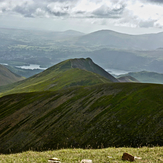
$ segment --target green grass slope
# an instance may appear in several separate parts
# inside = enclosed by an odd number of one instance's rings
[[[90,147],[94,148],[114,146],[134,146],[132,147],[147,145],[163,145],[163,99],[163,85],[132,83],[110,83],[87,87],[75,87],[57,91],[28,93],[8,95],[0,98],[0,153],[19,152],[30,149],[37,150],[42,150],[63,148],[72,147]]]
[[[98,84],[103,83],[107,83],[115,81],[117,81],[116,79],[100,67],[94,64],[91,60],[87,59],[73,59],[71,60],[67,60],[60,63],[40,73],[21,82],[16,83],[12,85],[0,88],[1,96],[6,94],[17,93],[25,92],[46,91],[52,91],[70,87],[75,86],[85,86]],[[91,65],[89,64],[91,61]],[[73,66],[76,65],[75,67]]]
[[[4,66],[2,65],[0,65],[0,86],[1,86],[13,83],[24,79],[24,78],[13,73],[8,69]]]

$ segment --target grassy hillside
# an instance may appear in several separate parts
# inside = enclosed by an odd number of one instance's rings
[[[157,163],[161,163],[163,160],[163,147],[158,147],[150,148],[144,147],[142,148],[116,148],[96,149],[97,150],[91,149],[84,150],[82,149],[65,149],[52,151],[40,152],[36,152],[30,151],[16,154],[4,155],[0,155],[0,159],[3,163],[14,162],[14,161],[17,163],[28,162],[43,163],[47,163],[48,159],[55,157],[59,158],[60,159],[62,163],[78,163],[83,159],[88,158],[86,159],[90,159],[95,163],[113,163],[117,162],[119,163],[123,163],[125,162],[121,160],[123,152],[127,152],[135,156],[143,158],[140,160],[136,160],[136,162],[142,163],[140,162]],[[111,157],[109,159],[108,155],[109,156]]]
[[[96,148],[128,146],[134,147],[148,145],[163,145],[163,107],[163,85],[134,83],[121,83],[115,82],[113,77],[97,65],[93,63],[91,59],[86,59],[80,59],[66,60],[28,79],[6,86],[0,87],[1,94],[0,103],[0,153],[18,152],[25,151],[30,149],[35,150],[41,150],[67,148],[73,147],[80,148]]]
[[[63,90],[52,92],[41,92],[17,94],[10,95],[0,98],[0,153],[19,152],[30,149],[37,150],[42,150],[63,148],[72,147],[79,147],[86,148],[90,147],[94,148],[114,146],[134,146],[132,147],[147,145],[163,145],[163,108],[162,110],[163,102],[163,85],[150,84],[118,83],[112,83],[108,84],[102,84],[90,87],[75,87]]]
[[[117,81],[117,79],[116,79],[100,67],[97,65],[93,63],[91,59],[74,59],[70,60],[67,60],[60,63],[36,75],[21,82],[16,83],[12,85],[0,88],[1,96],[5,94],[17,93],[24,92],[46,91],[52,91],[70,87],[75,86],[86,86],[98,84],[103,83],[107,83],[115,81]]]
[[[13,73],[8,69],[4,66],[2,65],[0,65],[0,86],[1,86],[13,83],[24,79],[24,78]]]

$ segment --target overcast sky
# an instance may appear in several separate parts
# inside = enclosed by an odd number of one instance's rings
[[[163,31],[163,0],[0,0],[0,27],[18,28],[22,29],[26,28],[35,29],[42,29],[47,30],[62,31],[71,29],[76,30],[87,33],[98,30],[103,29],[107,29],[125,33],[134,34],[148,33],[155,32],[159,32]]]

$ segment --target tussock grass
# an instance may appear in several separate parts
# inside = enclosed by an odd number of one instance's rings
[[[62,163],[78,163],[83,159],[92,159],[94,163],[119,163],[123,162],[124,163],[128,161],[122,161],[121,158],[124,152],[126,152],[132,154],[133,156],[142,157],[142,159],[140,160],[136,160],[135,162],[159,163],[163,162],[163,147],[151,147],[153,148],[147,147],[143,147],[141,148],[115,148],[95,149],[64,149],[52,151],[40,152],[29,151],[21,153],[4,155],[0,155],[0,162],[3,163],[47,163],[49,158],[56,157],[60,159]],[[108,158],[108,156],[110,156],[113,158]]]

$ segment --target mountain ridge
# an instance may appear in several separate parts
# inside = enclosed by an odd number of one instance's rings
[[[1,88],[0,87],[1,95],[12,93],[17,93],[37,91],[51,90],[52,91],[60,89],[63,89],[74,86],[85,86],[97,84],[114,82],[118,82],[118,80],[108,73],[103,69],[99,66],[94,63],[90,58],[85,59],[83,58],[76,59],[78,58],[74,59],[69,59],[61,62],[49,68],[44,71],[29,78],[21,82],[16,83],[12,85]]]
[[[80,62],[82,59],[83,61],[85,60],[81,58],[81,59],[76,59],[78,58],[71,60],[70,59],[71,65],[73,68],[78,68],[87,70],[98,74],[112,81],[113,82],[117,82],[119,81],[115,78],[102,68],[93,62],[91,58],[86,58],[85,61],[89,61],[87,62]]]
[[[141,71],[139,72],[129,72],[128,74],[120,75],[121,77],[130,76],[134,78],[143,83],[152,83],[159,84],[163,84],[163,74],[161,73],[152,72],[146,71]]]
[[[151,34],[133,35],[126,34],[113,31],[109,30],[99,30],[85,35],[78,38],[75,43],[77,45],[94,46],[92,45],[101,46],[107,46],[115,48],[126,49],[141,49],[143,50],[152,49],[150,50],[155,49],[162,47],[163,47],[163,42],[161,39],[163,35],[163,32],[157,33],[158,34],[153,33]],[[158,40],[160,41],[155,41]]]

